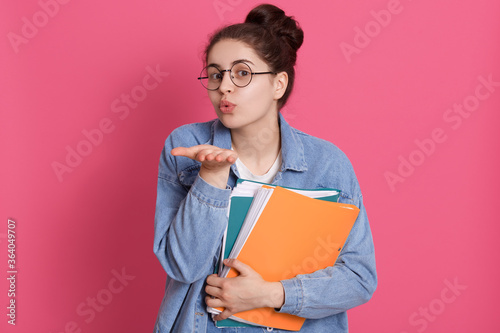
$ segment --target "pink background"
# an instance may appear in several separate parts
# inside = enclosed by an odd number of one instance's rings
[[[1,332],[151,332],[164,291],[165,274],[153,253],[153,228],[158,160],[165,139],[172,129],[186,123],[208,120],[215,116],[203,88],[196,79],[201,68],[201,54],[209,33],[223,24],[240,22],[258,2],[249,0],[183,1],[78,1],[30,0],[21,2],[1,0],[0,11],[0,226],[1,272],[0,292]],[[362,188],[375,242],[379,280],[378,288],[371,302],[350,311],[350,332],[498,332],[499,260],[498,191],[500,183],[499,137],[500,113],[500,2],[492,0],[436,1],[425,0],[319,1],[273,1],[298,19],[305,32],[305,41],[299,52],[296,88],[283,113],[292,125],[308,133],[329,140],[341,148],[351,158]],[[16,326],[7,325],[7,219],[16,220],[17,247]],[[85,156],[66,164],[68,150],[80,150]],[[120,98],[132,94],[138,102],[129,107]],[[69,168],[58,176],[52,165],[59,163]],[[162,72],[156,80],[148,76],[148,69]],[[93,298],[101,302],[98,312],[90,307]],[[466,102],[462,114],[449,109]],[[498,83],[485,86],[479,77]],[[121,283],[115,275],[124,274],[129,278]],[[85,131],[95,134],[91,145]]]

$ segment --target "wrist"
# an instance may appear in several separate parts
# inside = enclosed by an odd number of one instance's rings
[[[207,169],[202,165],[199,172],[199,175],[204,181],[213,186],[222,189],[226,189],[226,187],[229,175],[230,166],[223,168],[215,170]]]
[[[281,283],[282,282],[268,282],[268,286],[267,290],[266,295],[267,304],[264,306],[277,309],[281,308],[283,306],[285,298],[284,295],[284,289]]]

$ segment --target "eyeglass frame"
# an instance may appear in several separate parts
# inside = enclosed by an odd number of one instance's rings
[[[200,82],[204,88],[210,91],[214,91],[220,88],[224,75],[224,72],[229,72],[230,74],[229,76],[232,83],[237,87],[242,88],[248,86],[251,82],[253,78],[254,75],[267,74],[272,74],[276,75],[278,73],[270,71],[266,72],[253,72],[250,66],[246,62],[242,61],[239,61],[234,63],[230,69],[220,70],[217,66],[213,65],[209,65],[204,67],[201,72],[203,73],[204,70],[210,67],[213,67],[219,71],[219,72],[222,76],[219,82],[219,83],[218,87],[214,89],[210,89],[204,85],[203,84],[201,80],[203,79],[207,79],[210,77],[203,77],[201,76],[197,78]],[[249,68],[251,77],[249,81],[246,85],[241,86],[236,84],[233,80],[233,78],[231,74],[232,68],[238,64],[243,64],[247,66]]]

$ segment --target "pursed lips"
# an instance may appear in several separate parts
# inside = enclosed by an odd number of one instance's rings
[[[234,108],[236,105],[226,100],[221,100],[219,106],[220,111],[224,113],[228,113],[232,112]]]

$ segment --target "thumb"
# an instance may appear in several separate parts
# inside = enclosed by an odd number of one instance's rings
[[[174,156],[182,156],[187,157],[193,159],[195,159],[197,154],[202,150],[204,149],[211,148],[211,146],[209,145],[195,145],[197,146],[187,147],[179,147],[173,148],[170,153]]]
[[[176,147],[170,151],[170,155],[171,154],[175,156],[183,156],[190,157],[187,155],[189,152],[189,150],[185,147]]]
[[[252,271],[253,273],[253,269],[249,266],[236,259],[225,259],[224,261],[224,265],[225,265],[236,270],[240,273],[240,276],[244,276],[249,275]]]

